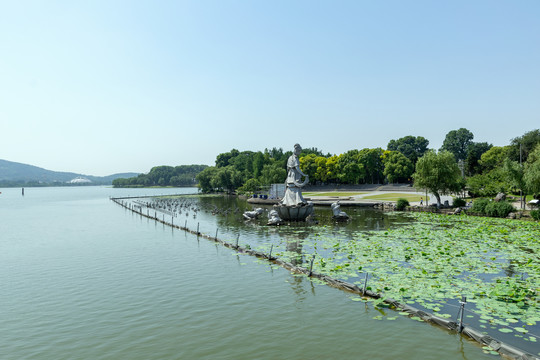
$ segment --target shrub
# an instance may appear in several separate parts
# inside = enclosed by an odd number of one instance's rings
[[[533,219],[537,220],[538,222],[540,219],[540,210],[532,210],[530,213]]]
[[[453,207],[462,207],[466,205],[466,201],[462,198],[454,198],[453,201]]]
[[[485,213],[489,216],[499,217],[503,218],[508,216],[508,214],[516,210],[515,209],[510,203],[509,203],[505,201],[502,201],[498,202],[490,202],[485,208]]]
[[[396,209],[400,211],[406,210],[404,209],[410,205],[408,200],[403,198],[400,198],[397,200]]]
[[[252,179],[254,178],[247,180],[245,184],[238,189],[239,192],[249,193],[250,192],[255,192],[259,190],[261,185],[259,181],[256,179]]]
[[[486,206],[490,203],[488,199],[478,199],[474,201],[472,206],[471,211],[477,213],[485,214],[485,212]]]

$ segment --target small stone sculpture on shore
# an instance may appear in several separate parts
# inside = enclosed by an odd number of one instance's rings
[[[350,216],[344,212],[340,210],[340,208],[339,201],[332,203],[331,208],[333,212],[333,217],[331,217],[335,220],[344,221],[350,219]]]
[[[264,210],[261,208],[256,208],[255,210],[251,211],[247,211],[243,213],[243,217],[247,220],[252,220],[257,219],[260,214],[262,214]]]

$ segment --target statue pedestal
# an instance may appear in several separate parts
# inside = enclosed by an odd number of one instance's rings
[[[305,204],[295,206],[279,205],[274,205],[274,209],[278,212],[279,216],[282,220],[293,221],[305,221],[306,218],[313,213],[313,202],[309,202]]]

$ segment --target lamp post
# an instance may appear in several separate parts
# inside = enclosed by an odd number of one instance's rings
[[[464,163],[463,159],[460,159],[458,162],[458,166],[461,171],[461,175],[463,179],[464,177]],[[463,192],[462,195],[463,199],[465,196],[465,195]]]
[[[520,186],[520,205],[521,209],[524,209],[524,202],[525,202],[523,198],[523,192],[521,188],[523,186]],[[520,165],[521,173],[523,173],[522,156],[522,143],[520,143]],[[521,183],[523,183],[523,180],[521,180]]]

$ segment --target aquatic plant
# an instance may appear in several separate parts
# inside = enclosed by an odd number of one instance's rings
[[[469,308],[483,327],[482,320],[492,326],[504,327],[510,324],[522,330],[512,330],[517,335],[540,322],[540,260],[536,254],[540,253],[540,224],[533,222],[519,222],[506,219],[456,216],[422,213],[407,213],[417,221],[406,225],[382,231],[357,231],[352,236],[344,231],[323,229],[312,238],[299,240],[305,259],[315,253],[313,271],[351,282],[363,288],[365,273],[369,273],[368,289],[404,303],[413,303],[445,317],[450,317],[457,312],[457,304],[462,295],[468,296]],[[298,251],[280,251],[279,256],[297,263],[302,263]]]

